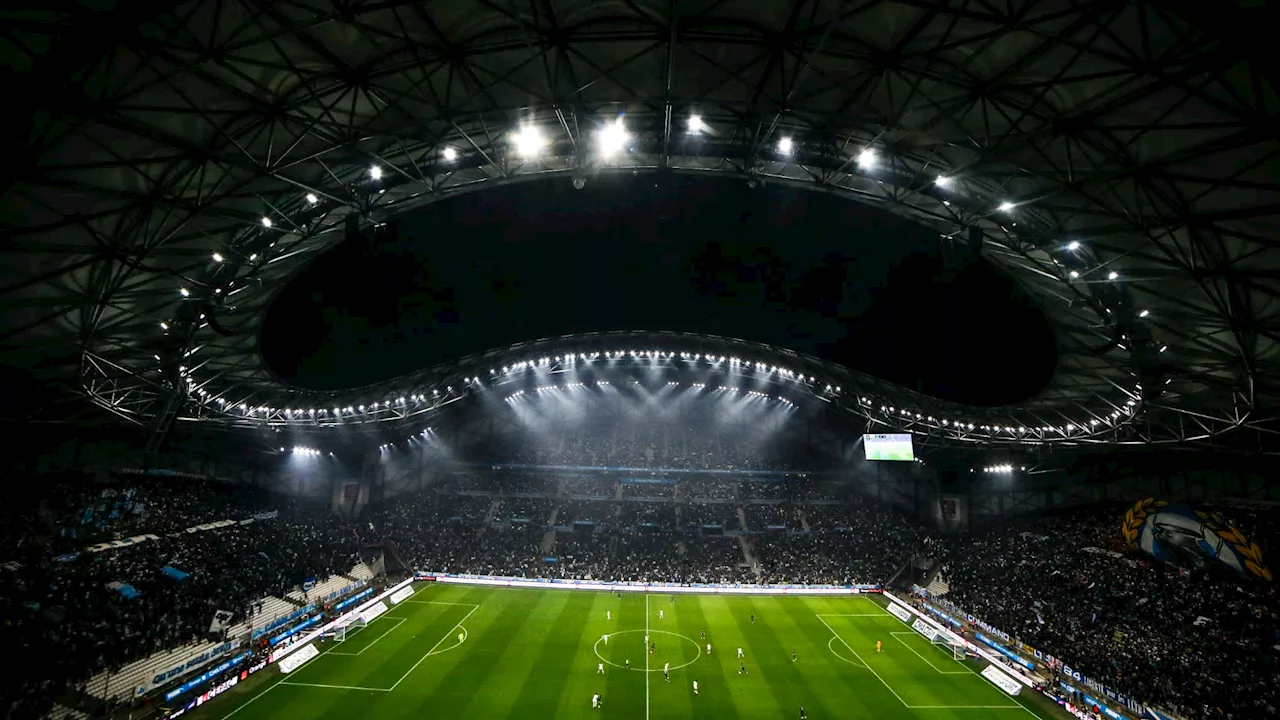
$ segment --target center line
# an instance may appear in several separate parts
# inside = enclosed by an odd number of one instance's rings
[[[649,673],[649,647],[644,648],[646,663],[646,669],[645,673],[646,685],[646,720],[649,718],[650,698]],[[646,592],[646,624],[645,635],[646,645],[648,645],[649,639],[649,609],[648,592]]]

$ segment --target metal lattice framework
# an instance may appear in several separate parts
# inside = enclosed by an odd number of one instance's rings
[[[1211,438],[1242,428],[1270,435],[1276,397],[1280,183],[1274,89],[1233,43],[1153,3],[1136,0],[738,0],[517,0],[417,2],[201,0],[107,11],[4,10],[1,36],[17,79],[10,95],[36,107],[5,203],[5,268],[0,293],[10,317],[2,358],[60,378],[73,374],[91,401],[163,435],[176,419],[232,424],[315,424],[312,413],[284,410],[338,408],[443,390],[460,369],[430,371],[385,387],[317,397],[286,385],[259,358],[257,328],[271,294],[350,230],[458,193],[558,175],[582,181],[611,172],[713,173],[831,192],[913,218],[958,243],[981,243],[982,254],[1039,298],[1061,345],[1059,367],[1048,388],[1027,404],[979,413],[827,366],[867,395],[857,406],[875,421],[961,439],[1073,443],[1085,432],[1096,441],[1147,443]],[[960,432],[940,419],[977,416],[982,421]]]

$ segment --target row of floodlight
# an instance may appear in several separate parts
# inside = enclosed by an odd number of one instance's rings
[[[989,474],[1010,474],[1016,471],[1024,471],[1026,470],[1025,466],[1016,467],[1011,464],[999,464],[982,468],[982,472]]]
[[[284,415],[286,420],[313,418],[317,416],[341,419],[345,416],[396,410],[407,404],[439,399],[440,391],[402,396],[394,400],[375,401],[368,405],[322,408],[279,408],[230,402],[221,397],[213,398],[205,388],[197,388],[194,380],[186,375],[189,390],[203,401],[214,401],[223,412],[237,409],[246,416],[267,418],[278,413]],[[571,354],[554,357],[555,362],[588,361],[602,357],[609,359],[629,358],[658,360],[676,358],[695,363],[704,361],[714,364],[725,363],[731,367],[753,368],[800,382],[813,382],[815,378],[774,365],[721,355],[651,350],[647,351],[617,351]],[[940,424],[943,428],[1024,434],[1030,430],[1026,427],[981,424],[947,418],[939,419],[909,410],[880,404],[880,411],[894,417]],[[550,365],[553,357],[548,356],[503,367],[503,374]],[[1085,424],[1070,423],[1062,427],[1044,426],[1037,429],[1041,432],[1057,431],[1066,434],[1086,429]],[[546,392],[585,387],[586,382],[537,387],[534,392]],[[874,404],[870,397],[859,397],[860,404],[869,412]],[[467,386],[481,388],[479,377],[465,378]],[[829,393],[841,393],[843,388],[827,384],[824,389]],[[1136,403],[1130,398],[1123,408],[1130,413],[1134,411]],[[523,395],[525,391],[517,391],[503,399],[507,401]],[[1109,419],[1118,419],[1123,413],[1117,410],[1110,413]],[[608,387],[608,381],[596,381],[594,387]],[[689,387],[706,388],[706,383],[693,383]],[[1087,424],[1097,426],[1101,421],[1094,417]],[[744,392],[718,387],[717,391]],[[778,397],[784,403],[795,405],[791,401]],[[751,394],[766,395],[757,391],[745,391]],[[499,375],[495,368],[490,371],[491,375]],[[447,386],[446,392],[453,392],[453,386]]]
[[[426,437],[435,431],[430,427],[423,430],[414,437]],[[398,444],[395,442],[387,442],[379,445],[379,450],[384,450],[392,447]],[[406,438],[405,441],[406,443],[414,438]]]
[[[606,381],[591,383],[584,383],[578,382],[561,385],[546,385],[533,388],[532,393],[537,394],[546,394],[575,389],[581,389],[591,387],[611,387],[610,383]],[[719,392],[745,395],[751,397],[774,400],[790,406],[795,406],[795,403],[785,398],[754,390],[746,390],[738,388],[716,387],[711,392]],[[517,390],[503,398],[504,402],[510,402],[527,394],[527,390]],[[706,389],[706,383],[690,383],[688,387],[696,389]],[[677,381],[668,381],[665,387],[678,387],[686,385]],[[632,381],[632,385],[638,386],[642,384],[638,381]]]

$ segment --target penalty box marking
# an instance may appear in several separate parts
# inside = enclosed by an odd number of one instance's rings
[[[897,631],[889,633],[905,647],[940,674],[949,675],[963,675],[969,672],[967,669],[953,670],[944,670],[938,667],[931,661],[922,654],[913,648],[907,641],[902,639],[902,635],[920,637],[924,637],[913,631]]]
[[[337,656],[347,656],[354,657],[359,656],[388,634],[403,624],[407,618],[390,618],[397,621],[397,622],[386,629],[383,633],[372,640],[363,648],[356,652],[345,652],[337,650],[331,650],[326,654]],[[367,627],[361,630],[367,630]],[[380,618],[375,618],[375,621]]]
[[[1028,708],[1022,703],[1015,699],[1015,705],[1011,706],[989,706],[989,709],[1020,709],[1037,720],[1042,720],[1040,715]],[[962,663],[963,669],[983,681],[984,686],[989,686],[991,683],[966,664]],[[878,603],[874,603],[886,616],[898,618],[890,613],[882,606]],[[988,706],[974,706],[974,709],[988,709]],[[964,709],[968,706],[955,706],[955,709]],[[934,709],[926,706],[917,709]]]
[[[293,686],[378,692],[391,692],[429,657],[455,649],[458,645],[437,652],[438,647],[452,637],[455,630],[461,629],[463,633],[463,642],[469,635],[468,631],[462,625],[480,606],[476,604],[449,603],[453,605],[470,606],[471,610],[457,623],[451,627],[449,631],[398,680],[389,688],[381,688],[286,681],[282,681],[276,684]],[[331,650],[324,654],[332,654]]]
[[[824,615],[835,616],[826,614],[817,614],[818,619],[833,634],[834,638],[839,640],[862,664],[869,671],[908,709],[1020,709],[1029,712],[1022,704],[997,706],[985,705],[912,705],[906,702],[896,691],[874,668],[835,631],[824,619]],[[831,648],[829,640],[829,647],[836,656],[849,662],[846,658],[842,657]]]

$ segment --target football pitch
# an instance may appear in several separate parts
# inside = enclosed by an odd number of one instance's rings
[[[977,675],[982,665],[957,661],[888,613],[878,596],[758,596],[623,594],[422,584],[414,595],[343,641],[320,644],[322,654],[286,676],[271,668],[196,710],[197,718],[332,720],[367,717],[389,720],[430,717],[483,718],[624,718],[630,720],[677,718],[797,718],[802,705],[809,718],[1053,720],[1067,716],[1040,697],[1012,698]],[[591,708],[594,694],[601,695],[602,708]],[[646,651],[646,634],[654,648]]]

